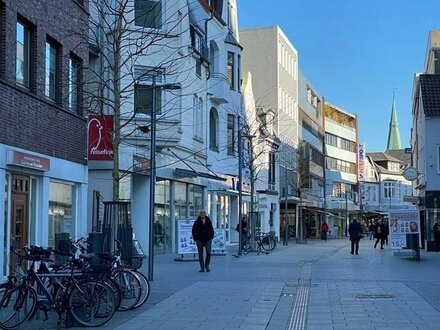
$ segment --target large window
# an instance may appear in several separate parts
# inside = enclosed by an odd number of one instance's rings
[[[56,247],[57,240],[69,238],[75,239],[75,216],[74,212],[75,208],[75,196],[76,192],[74,186],[69,184],[51,181],[49,184],[49,237],[48,244],[52,247]]]
[[[227,151],[228,155],[234,155],[235,153],[235,116],[231,114],[227,114]]]
[[[17,44],[16,45],[16,82],[21,85],[28,88],[30,87],[30,51],[31,33],[28,27],[26,27],[22,22],[17,22],[16,31],[17,34],[16,39]]]
[[[211,108],[210,113],[209,131],[210,143],[210,148],[211,150],[218,151],[218,114],[216,109],[215,108]]]
[[[384,197],[389,199],[390,198],[398,198],[398,190],[395,182],[384,182]]]
[[[143,114],[151,115],[153,108],[152,109],[153,101],[153,87],[150,85],[139,85],[139,84],[135,86],[134,95],[134,106],[136,114],[142,113]],[[155,88],[156,98],[156,105],[155,110],[156,115],[161,113],[161,88]]]
[[[56,100],[56,89],[57,71],[56,73],[57,67],[57,50],[55,46],[50,42],[46,42],[45,59],[45,96],[52,100]]]
[[[274,152],[269,152],[269,166],[268,181],[269,189],[271,190],[275,190],[275,186],[276,178],[275,174],[276,166],[276,157]]]
[[[79,94],[79,76],[80,62],[75,59],[71,57],[69,60],[69,91],[68,104],[70,110],[77,111],[79,110],[79,104],[78,100]]]
[[[234,72],[234,53],[230,52],[228,52],[227,55],[227,78],[230,85],[230,89],[235,89],[235,84],[234,79],[235,81]]]
[[[135,25],[148,28],[153,28],[160,29],[162,26],[162,0],[135,0]]]
[[[200,186],[185,183],[181,182],[175,182],[175,219],[182,219],[190,217],[195,219],[198,215],[204,204],[203,197],[203,188]]]
[[[194,95],[193,100],[194,121],[194,137],[198,139],[203,140],[203,100],[196,95]]]

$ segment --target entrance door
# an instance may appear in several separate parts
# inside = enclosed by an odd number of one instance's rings
[[[12,176],[12,204],[11,217],[10,236],[11,246],[20,249],[28,244],[29,215],[29,177],[19,176]]]

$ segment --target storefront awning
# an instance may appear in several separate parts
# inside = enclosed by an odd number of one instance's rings
[[[176,168],[175,171],[174,170],[176,176],[183,177],[195,178],[196,177],[202,177],[214,180],[225,181],[226,181],[226,178],[223,178],[219,176],[207,173],[199,172],[197,172],[193,170],[184,169],[180,168]]]

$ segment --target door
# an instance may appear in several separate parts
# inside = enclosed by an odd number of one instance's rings
[[[12,196],[11,200],[12,204],[10,230],[10,241],[12,246],[18,249],[21,249],[28,244],[29,224],[29,177],[19,176],[12,176]]]

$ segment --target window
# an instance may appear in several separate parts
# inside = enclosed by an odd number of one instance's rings
[[[203,140],[203,100],[196,95],[194,95],[193,100],[194,121],[194,137],[198,139]]]
[[[326,144],[337,147],[337,136],[334,135],[329,133],[325,133],[326,140]]]
[[[141,85],[137,84],[139,85],[135,85],[134,94],[134,102],[135,114],[140,114],[140,113],[144,114],[151,115],[152,111],[153,97],[153,87],[150,85]],[[156,98],[156,105],[155,109],[156,114],[161,114],[161,92],[160,88],[155,88]]]
[[[160,29],[162,26],[162,0],[135,0],[135,25],[148,28],[153,28]]]
[[[396,198],[397,196],[397,191],[395,182],[384,182],[384,197],[389,199],[392,198]]]
[[[395,172],[399,172],[400,168],[399,163],[395,162],[388,162],[388,169],[391,171]]]
[[[78,100],[79,94],[78,92],[79,88],[79,70],[80,66],[79,61],[71,57],[69,60],[69,90],[68,105],[69,109],[73,110],[74,111],[78,111],[79,109],[79,104]]]
[[[56,81],[57,71],[56,73],[57,65],[57,50],[53,44],[46,42],[45,59],[45,96],[51,100],[55,100],[56,96]]]
[[[21,85],[28,88],[30,87],[30,47],[31,31],[23,24],[18,21],[16,26],[17,32],[16,40],[17,44],[16,55],[16,82]]]
[[[228,52],[227,57],[227,78],[230,85],[230,89],[235,89],[234,78],[234,53],[230,52]]]
[[[235,153],[235,116],[228,113],[227,118],[227,154],[230,155],[234,155]]]
[[[276,166],[275,153],[273,152],[269,152],[269,164],[268,181],[268,185],[270,190],[274,190],[275,188],[275,179],[276,181],[275,172],[275,164]]]
[[[242,56],[238,55],[237,60],[237,71],[238,87],[238,91],[240,91],[241,85],[241,57]]]
[[[50,181],[49,186],[49,233],[48,242],[50,247],[55,247],[57,239],[70,238],[75,238],[75,194],[76,196],[75,186],[69,184]]]
[[[211,108],[210,113],[210,120],[209,125],[210,129],[209,133],[210,139],[210,149],[216,151],[218,151],[218,114],[216,109],[215,108]]]

